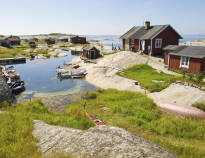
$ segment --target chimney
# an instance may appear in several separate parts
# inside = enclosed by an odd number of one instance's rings
[[[145,24],[145,28],[147,31],[150,27],[150,21],[146,21]]]

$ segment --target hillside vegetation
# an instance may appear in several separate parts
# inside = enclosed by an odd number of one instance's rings
[[[151,92],[157,92],[162,90],[166,88],[171,84],[170,79],[174,77],[173,75],[166,74],[163,72],[158,72],[153,68],[150,66],[146,64],[137,64],[139,65],[135,65],[127,69],[125,69],[123,75],[122,73],[118,73],[118,75],[131,79],[137,80],[140,84],[141,87],[146,89],[150,91]]]
[[[186,118],[182,118],[170,115],[160,111],[158,109],[151,99],[150,99],[145,95],[140,93],[125,91],[120,91],[112,89],[106,90],[99,90],[96,92],[91,91],[86,94],[87,101],[83,100],[67,106],[65,111],[62,113],[57,113],[49,112],[40,100],[35,100],[22,104],[8,106],[8,105],[2,106],[1,110],[9,111],[0,115],[0,157],[10,158],[17,157],[39,157],[42,155],[37,152],[37,146],[36,148],[37,141],[32,137],[33,120],[42,120],[49,124],[50,124],[79,129],[87,129],[94,126],[93,122],[86,117],[84,111],[84,104],[87,111],[103,121],[106,125],[117,126],[143,137],[161,146],[171,152],[175,154],[180,158],[201,158],[205,157],[205,120]]]
[[[33,120],[42,120],[50,124],[79,129],[87,129],[90,127],[94,126],[93,122],[91,121],[85,116],[83,111],[77,110],[74,113],[70,112],[69,114],[65,113],[60,114],[51,112],[50,113],[40,100],[34,100],[25,104],[9,105],[5,103],[1,105],[1,110],[5,110],[9,112],[0,113],[0,157],[3,158],[38,158],[42,156],[37,150],[37,141],[32,135],[33,124]],[[55,157],[61,157],[59,155]]]
[[[19,56],[17,55],[22,55],[29,56],[29,53],[20,49],[16,48],[18,49],[14,49],[2,48],[1,46],[0,51],[0,58],[13,58]]]

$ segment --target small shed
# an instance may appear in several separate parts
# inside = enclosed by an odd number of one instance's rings
[[[5,41],[8,45],[8,43],[11,45],[20,45],[21,44],[21,40],[20,37],[16,36],[11,36],[13,35],[10,36],[6,38],[5,37]]]
[[[86,44],[87,42],[86,41],[86,37],[80,36],[74,36],[70,38],[70,42],[74,44]]]
[[[39,40],[39,39],[35,37],[30,41],[38,42]]]
[[[55,44],[55,39],[49,38],[44,40],[46,41],[45,42],[49,45]]]
[[[164,51],[164,61],[167,66],[171,69],[178,70],[185,70],[192,73],[196,73],[205,72],[205,47],[201,46],[187,46],[179,45],[181,46],[175,45],[169,45],[163,49]]]
[[[68,40],[69,42],[68,37],[61,37],[58,39],[62,42],[68,42]]]
[[[99,51],[96,47],[92,46],[89,46],[91,47],[84,47],[83,50],[83,57],[85,57],[89,59],[95,59],[99,57],[100,57],[100,49]]]
[[[4,39],[6,38],[0,38],[0,46],[10,48],[11,46],[9,41],[7,40]]]

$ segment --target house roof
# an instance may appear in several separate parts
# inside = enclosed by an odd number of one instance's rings
[[[86,46],[88,47],[84,47],[83,50],[88,50],[88,51],[94,48],[98,50],[96,47],[92,46]]]
[[[84,36],[80,36],[76,35],[78,36],[72,36],[69,38],[87,38]]]
[[[5,40],[14,41],[20,41],[20,37],[16,36],[10,36],[6,38],[5,39]]]
[[[174,45],[170,45],[166,47],[165,46],[164,50],[167,50],[170,55],[183,56],[197,58],[205,58],[205,47],[203,46],[180,46]]]
[[[146,28],[145,30],[145,26],[136,26],[130,29],[130,30],[120,37],[122,39],[142,39],[140,40],[152,39],[157,35],[168,27],[170,26],[179,36],[181,39],[182,37],[169,25],[156,25],[152,26],[149,26],[151,27],[147,30]]]

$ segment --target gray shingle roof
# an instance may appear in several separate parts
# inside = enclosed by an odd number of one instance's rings
[[[144,26],[136,26],[130,29],[130,30],[120,37],[122,39],[139,39],[143,40],[150,39],[154,38],[154,37],[165,29],[169,26],[171,25],[153,25],[155,26],[151,26],[150,29],[146,30]],[[176,32],[180,37],[181,39],[182,37]]]
[[[96,47],[92,46],[86,46],[88,47],[84,47],[83,50],[90,50],[94,48],[97,49]]]
[[[164,50],[167,50],[169,54],[179,56],[183,56],[197,58],[205,58],[205,47],[201,46],[182,46],[170,45],[166,47],[165,46]]]

